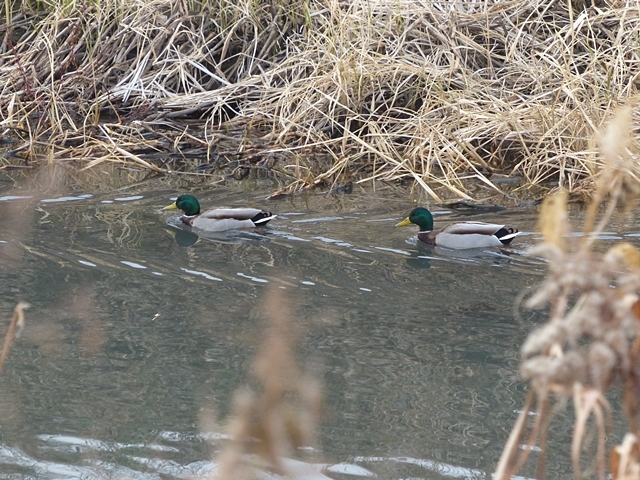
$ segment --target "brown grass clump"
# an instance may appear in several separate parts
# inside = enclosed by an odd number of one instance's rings
[[[294,339],[292,333],[295,329],[289,307],[280,290],[273,288],[266,296],[264,309],[268,322],[267,329],[253,364],[252,373],[262,388],[258,394],[247,389],[237,393],[234,402],[233,419],[228,428],[232,443],[220,455],[220,469],[217,477],[221,480],[245,480],[258,478],[257,468],[266,468],[282,475],[291,474],[283,462],[295,454],[297,448],[312,445],[321,410],[321,389],[317,381],[300,371],[294,355]],[[260,466],[247,456],[254,452],[265,465]]]
[[[615,107],[637,96],[640,16],[637,6],[615,0],[587,2],[501,2],[461,2],[296,0],[219,2],[153,0],[81,2],[20,2],[6,30],[0,54],[0,125],[19,142],[4,166],[46,161],[81,161],[80,166],[95,167],[107,161],[158,173],[177,171],[193,173],[228,171],[240,179],[253,170],[270,170],[282,183],[282,194],[329,183],[411,180],[437,201],[443,194],[468,198],[466,180],[479,180],[491,191],[501,191],[491,177],[497,172],[520,177],[525,186],[551,181],[573,192],[588,188],[602,165],[588,141]]]
[[[521,373],[531,386],[524,408],[513,429],[497,468],[496,480],[509,478],[523,466],[535,444],[541,448],[537,477],[544,478],[544,455],[553,412],[568,398],[573,398],[576,417],[572,444],[570,448],[576,479],[593,469],[602,480],[606,477],[606,433],[612,413],[606,394],[610,386],[617,384],[623,387],[622,402],[629,426],[629,436],[611,453],[609,465],[614,479],[640,479],[640,451],[638,447],[638,414],[640,410],[640,322],[640,250],[628,243],[618,243],[603,253],[593,249],[595,243],[620,203],[630,206],[639,193],[635,179],[631,178],[629,164],[638,162],[638,151],[629,149],[628,135],[631,125],[630,109],[626,109],[611,122],[600,143],[606,166],[598,178],[596,193],[587,213],[584,236],[572,238],[566,212],[567,195],[564,190],[546,199],[540,213],[540,227],[545,240],[530,253],[548,258],[549,271],[541,287],[526,303],[532,308],[550,305],[550,318],[548,323],[531,333],[522,347]],[[591,428],[595,429],[596,443],[594,461],[586,470],[581,463],[581,455],[586,448],[585,441]],[[531,421],[529,411],[536,411]],[[552,408],[555,398],[558,404]]]

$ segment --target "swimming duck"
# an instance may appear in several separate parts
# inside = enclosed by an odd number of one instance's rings
[[[400,222],[395,226],[406,226],[413,223],[421,227],[417,238],[424,243],[454,249],[465,249],[491,247],[500,247],[509,244],[519,233],[517,229],[509,226],[476,222],[462,222],[453,224],[437,231],[433,231],[433,217],[430,211],[425,208],[418,207],[413,209],[405,220]]]
[[[200,213],[200,205],[197,199],[191,195],[180,195],[173,204],[163,208],[163,210],[181,209],[185,214],[180,217],[182,222],[190,226],[203,230],[211,232],[219,232],[229,230],[260,227],[265,225],[276,216],[269,212],[253,208],[219,208],[210,210]]]

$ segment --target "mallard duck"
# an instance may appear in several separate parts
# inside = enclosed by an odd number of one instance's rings
[[[182,222],[190,226],[209,232],[219,232],[229,230],[260,227],[265,225],[277,216],[269,212],[253,208],[219,208],[210,210],[200,213],[200,205],[197,199],[191,195],[180,195],[173,204],[163,208],[163,210],[181,209],[185,214],[180,217]]]
[[[478,222],[463,222],[452,224],[438,231],[433,231],[433,217],[429,209],[418,207],[413,209],[405,220],[400,222],[395,226],[406,226],[414,223],[420,227],[418,239],[425,243],[453,249],[465,249],[491,247],[500,247],[509,244],[519,233],[516,228],[503,225]]]

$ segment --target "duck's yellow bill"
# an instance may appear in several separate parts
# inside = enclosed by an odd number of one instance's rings
[[[409,217],[408,217],[403,220],[395,225],[397,227],[399,227],[411,225],[411,221],[410,221]]]
[[[176,209],[178,208],[176,204],[176,202],[175,202],[170,205],[163,208],[162,210],[171,210]]]

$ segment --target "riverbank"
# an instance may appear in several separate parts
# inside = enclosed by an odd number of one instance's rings
[[[21,3],[5,32],[0,71],[3,138],[12,143],[1,164],[14,169],[61,162],[79,169],[105,168],[105,163],[146,172],[230,175],[237,179],[264,173],[278,177],[278,195],[319,188],[323,190],[371,181],[413,183],[436,202],[452,197],[478,200],[468,182],[480,182],[496,195],[515,188],[563,186],[573,193],[590,193],[601,164],[593,138],[618,105],[633,103],[638,87],[638,10],[618,3],[476,2],[457,3],[296,1],[219,3],[121,0],[108,2]]]

